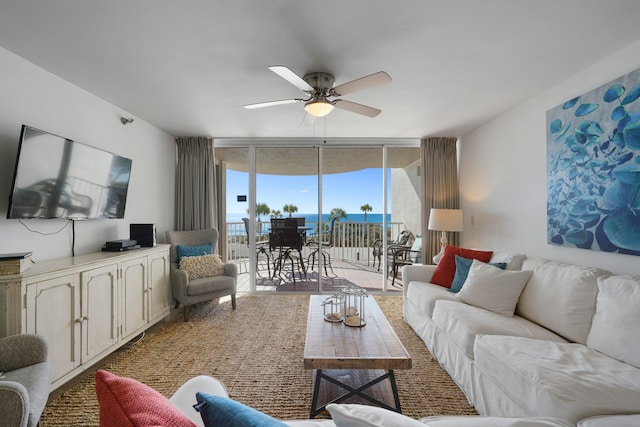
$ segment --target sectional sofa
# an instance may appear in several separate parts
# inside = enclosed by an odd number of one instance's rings
[[[503,252],[494,252],[488,261],[496,266],[465,258],[468,274],[459,292],[455,293],[445,286],[431,283],[438,265],[415,265],[403,267],[403,318],[417,333],[440,364],[451,376],[480,415],[506,417],[557,417],[575,424],[588,417],[640,413],[640,278],[617,275],[604,270]],[[596,421],[582,421],[582,425],[613,425],[613,418]],[[640,424],[640,415],[629,425]],[[615,419],[628,423],[629,417]]]

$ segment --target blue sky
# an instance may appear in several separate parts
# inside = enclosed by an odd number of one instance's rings
[[[337,174],[328,174],[323,177],[323,212],[328,213],[334,208],[342,208],[348,213],[361,213],[360,207],[368,203],[373,209],[371,213],[382,213],[382,169],[364,169],[359,171]],[[298,207],[298,213],[317,213],[317,197],[318,185],[317,176],[312,175],[306,176],[268,175],[257,175],[257,203],[266,203],[272,210],[277,209],[281,211],[285,204],[292,204]],[[237,195],[248,195],[248,173],[227,170],[227,213],[247,213],[249,202],[237,202]]]

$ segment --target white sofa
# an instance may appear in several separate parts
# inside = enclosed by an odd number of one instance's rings
[[[640,424],[640,416],[628,417],[608,418],[581,420],[595,416],[640,413],[640,278],[617,276],[603,270],[526,257],[521,254],[495,252],[489,262],[506,262],[506,270],[528,270],[532,272],[519,297],[512,317],[462,302],[460,295],[429,282],[437,266],[427,265],[405,266],[403,272],[403,318],[417,333],[440,364],[451,376],[480,415],[504,417],[556,417],[586,426],[623,425],[628,422]]]

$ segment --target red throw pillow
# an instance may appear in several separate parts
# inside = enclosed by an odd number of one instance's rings
[[[464,258],[471,259],[475,259],[487,263],[493,255],[493,251],[481,251],[468,249],[447,245],[445,248],[444,253],[434,272],[431,283],[450,288],[455,275],[456,268],[455,259],[455,255],[458,255]]]
[[[98,370],[95,375],[97,397],[99,404],[99,417],[101,426],[134,426],[138,427],[153,426],[164,426],[195,427],[194,423],[163,395],[142,383],[130,378],[120,377],[103,370]]]

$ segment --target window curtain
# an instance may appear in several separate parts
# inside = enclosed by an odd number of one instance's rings
[[[457,158],[457,139],[449,137],[434,137],[421,140],[421,168],[423,172],[421,176],[422,195],[421,200],[423,248],[423,262],[430,263],[434,255],[440,252],[440,244],[441,232],[428,230],[430,208],[459,209],[459,192]],[[459,233],[447,233],[448,244],[455,246],[459,244]]]
[[[193,230],[209,228],[219,228],[217,210],[217,194],[215,174],[215,161],[213,145],[213,139],[205,137],[176,137],[177,150],[176,171],[175,220],[176,231]]]

